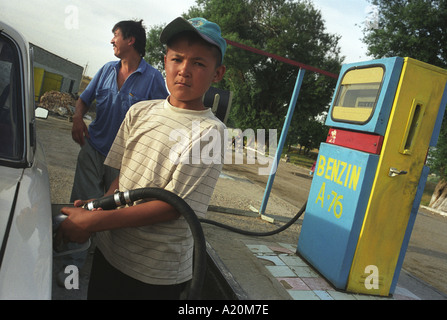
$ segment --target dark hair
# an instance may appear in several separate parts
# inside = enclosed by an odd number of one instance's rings
[[[120,29],[124,39],[128,39],[130,37],[135,37],[135,42],[133,46],[140,55],[141,56],[145,56],[146,38],[146,32],[145,28],[142,24],[143,20],[136,21],[134,20],[129,20],[125,21],[121,21],[115,24],[112,30],[113,33],[118,29]]]
[[[200,43],[208,47],[212,50],[214,55],[216,59],[216,67],[219,67],[222,63],[221,64],[222,59],[222,55],[220,50],[216,45],[212,44],[205,40],[195,32],[191,31],[183,31],[174,35],[168,40],[166,44],[167,48],[172,47],[173,43],[180,39],[185,39],[187,40],[189,44]]]

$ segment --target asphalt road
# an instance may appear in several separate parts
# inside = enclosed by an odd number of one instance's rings
[[[433,287],[447,296],[447,217],[432,213],[420,208],[402,268],[415,277]],[[71,124],[67,120],[50,116],[47,120],[37,119],[37,133],[46,153],[49,170],[52,193],[52,204],[68,203],[76,162],[76,157],[80,147],[71,140]],[[306,170],[281,162],[277,172],[272,190],[271,197],[276,197],[292,208],[300,208],[306,201],[311,182]],[[268,176],[258,175],[258,168],[254,165],[226,165],[223,172],[244,178],[253,187],[263,190],[267,182]],[[81,270],[82,281],[88,280],[88,274]],[[225,203],[231,206],[231,202],[223,198],[218,204]],[[79,292],[71,298],[82,298],[83,292]],[[228,188],[224,185],[218,188]],[[61,297],[69,300],[71,297]],[[291,211],[291,215],[295,213]]]

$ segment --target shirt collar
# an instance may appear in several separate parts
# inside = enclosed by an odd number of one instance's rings
[[[132,73],[143,73],[146,69],[147,67],[147,63],[146,62],[142,57],[140,61],[138,68]],[[114,66],[114,67],[117,73],[119,69],[121,64],[121,60],[117,60]]]

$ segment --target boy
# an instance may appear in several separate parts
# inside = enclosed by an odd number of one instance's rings
[[[120,169],[120,176],[113,183],[106,195],[112,194],[114,189],[129,190],[145,187],[159,187],[173,192],[183,198],[192,208],[199,217],[205,215],[208,204],[223,165],[223,142],[225,126],[203,104],[202,99],[211,84],[222,79],[226,70],[222,63],[227,44],[221,35],[219,26],[202,18],[195,18],[188,21],[182,18],[177,18],[165,27],[159,40],[168,45],[165,60],[166,80],[170,95],[166,100],[156,100],[141,102],[132,106],[121,127],[106,160],[106,164]],[[65,208],[61,211],[69,216],[61,225],[59,238],[84,243],[93,232],[97,232],[97,249],[93,263],[89,288],[89,299],[177,299],[192,274],[192,261],[193,241],[187,223],[171,205],[158,200],[152,200],[116,210],[105,211],[101,210],[90,212],[80,208]],[[212,148],[211,162],[195,151],[210,145],[209,137],[217,147]],[[80,206],[83,201],[77,201],[74,206]]]
[[[97,73],[76,102],[76,107],[73,119],[72,134],[73,140],[81,146],[78,156],[74,180],[70,198],[70,202],[80,199],[89,199],[101,197],[109,188],[111,183],[119,174],[118,170],[104,165],[104,161],[114,140],[116,134],[129,108],[134,104],[142,100],[165,99],[168,95],[163,77],[160,72],[150,65],[144,60],[146,40],[146,31],[141,20],[139,21],[126,20],[116,23],[112,29],[113,37],[111,42],[114,54],[119,60],[106,63]],[[63,265],[75,264],[80,268],[84,264],[87,252],[64,256]],[[96,103],[96,119],[87,127],[83,118],[94,99]],[[58,284],[62,286],[66,275],[62,271],[57,275]]]

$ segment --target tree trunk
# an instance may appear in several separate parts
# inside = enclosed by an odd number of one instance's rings
[[[429,206],[430,207],[434,209],[442,211],[447,212],[447,181],[443,179],[441,179],[436,186],[432,196],[431,199]]]

